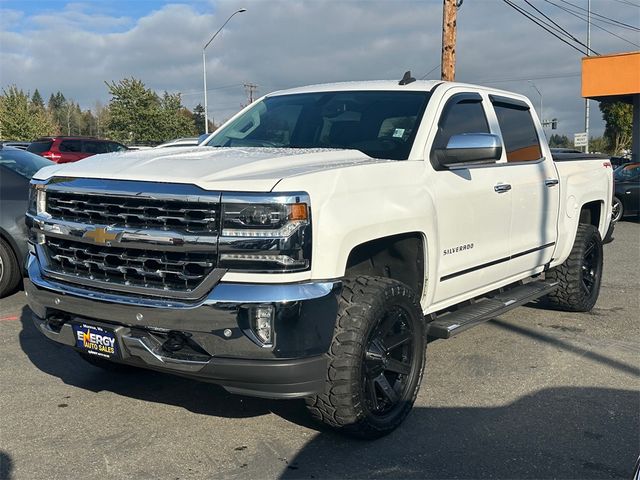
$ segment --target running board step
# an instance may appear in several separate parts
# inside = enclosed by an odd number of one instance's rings
[[[443,314],[428,324],[427,332],[430,337],[446,339],[505,313],[510,310],[546,295],[557,288],[558,282],[534,281],[510,289],[492,296],[480,299],[453,312]]]

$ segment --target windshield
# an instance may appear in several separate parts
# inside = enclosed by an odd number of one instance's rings
[[[616,181],[622,182],[636,180],[640,180],[640,163],[632,163],[624,165],[617,168],[614,173],[614,177]]]
[[[53,164],[54,163],[40,156],[19,149],[11,148],[2,148],[0,151],[0,164],[26,178],[31,179],[34,174],[40,169]]]
[[[426,92],[372,91],[340,91],[267,97],[228,125],[217,132],[207,145],[218,147],[330,148],[339,149],[355,149],[375,158],[404,160],[408,158],[419,123],[430,94]]]

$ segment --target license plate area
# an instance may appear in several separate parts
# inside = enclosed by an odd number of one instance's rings
[[[105,327],[82,322],[73,322],[72,326],[76,343],[76,348],[85,353],[108,359],[120,358],[119,346],[117,342],[117,338],[114,330]]]

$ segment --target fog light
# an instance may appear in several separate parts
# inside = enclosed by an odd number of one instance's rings
[[[271,346],[273,341],[273,328],[274,308],[270,305],[262,306],[255,307],[250,311],[251,326],[254,333],[263,346]]]

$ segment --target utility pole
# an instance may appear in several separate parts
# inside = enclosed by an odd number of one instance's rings
[[[251,83],[244,83],[244,87],[247,95],[248,105],[254,102],[254,94],[257,89],[258,85]]]
[[[585,153],[589,153],[589,120],[590,108],[589,99],[585,97],[585,126],[586,138]],[[591,0],[588,0],[587,17],[587,56],[590,56],[592,52],[590,46],[591,17]]]
[[[456,36],[457,30],[456,26],[457,16],[457,8],[462,4],[462,0],[443,0],[443,16],[442,39],[441,72],[441,79],[445,81],[455,81],[456,45]]]

